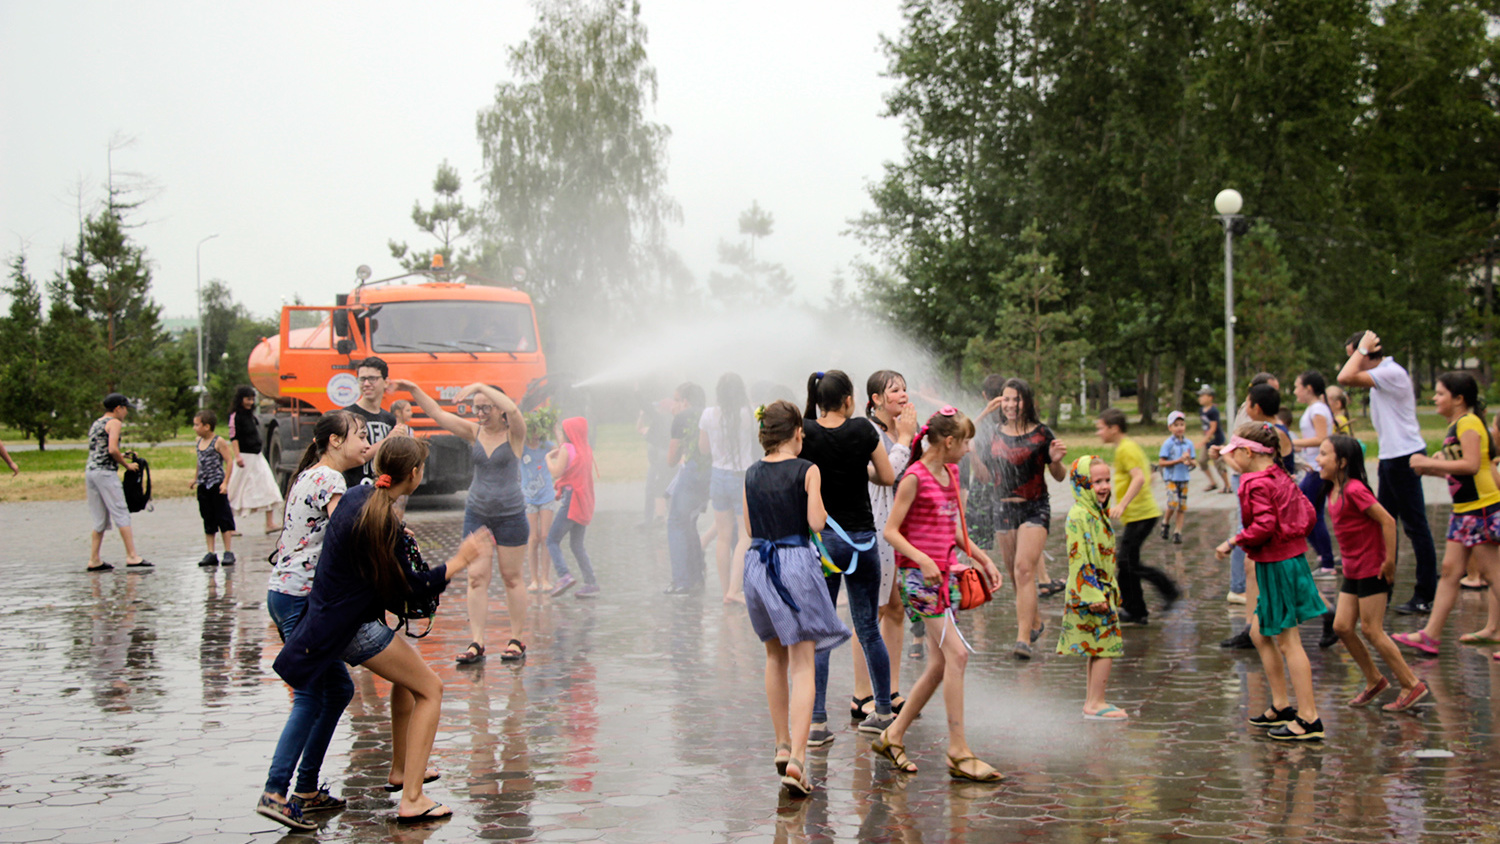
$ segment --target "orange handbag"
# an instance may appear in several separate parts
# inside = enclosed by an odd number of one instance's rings
[[[956,564],[951,568],[956,578],[952,590],[951,601],[959,611],[974,609],[990,601],[993,597],[994,591],[979,569],[970,565]],[[962,490],[960,490],[958,501],[960,525],[966,544],[970,542],[964,511]],[[952,473],[950,482],[958,483],[957,473],[955,469]]]

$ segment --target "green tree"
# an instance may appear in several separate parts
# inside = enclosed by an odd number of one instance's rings
[[[1068,282],[1057,270],[1057,256],[1043,252],[1044,236],[1035,222],[1022,232],[1021,241],[1024,249],[1005,270],[993,274],[994,297],[999,306],[993,313],[993,325],[985,334],[971,338],[965,350],[966,381],[977,383],[992,371],[1013,374],[1029,379],[1039,396],[1048,398],[1052,425],[1056,425],[1061,400],[1072,386],[1071,376],[1080,360],[1089,356],[1093,347],[1081,334],[1092,313],[1086,305],[1067,309]]]
[[[102,394],[97,366],[98,347],[96,327],[75,311],[65,277],[58,275],[49,285],[50,306],[44,319],[42,299],[35,281],[27,274],[24,255],[16,255],[11,264],[11,283],[6,289],[11,301],[9,316],[0,321],[0,380],[5,386],[0,392],[0,419],[37,438],[38,448],[44,451],[48,438],[80,436],[101,409],[99,404]]]
[[[1266,223],[1258,223],[1236,244],[1235,259],[1236,317],[1236,349],[1237,369],[1241,382],[1236,391],[1242,396],[1254,372],[1265,371],[1277,375],[1282,384],[1288,384],[1311,364],[1310,350],[1316,346],[1300,314],[1306,306],[1307,293],[1295,284],[1277,234]]]
[[[151,273],[145,250],[130,239],[120,213],[126,206],[117,203],[114,191],[104,208],[84,219],[79,242],[66,270],[66,283],[77,313],[96,326],[99,350],[92,358],[96,361],[102,390],[123,392],[138,401],[133,429],[144,438],[154,442],[171,436],[182,421],[182,394],[193,380],[173,355],[163,353],[171,343],[160,322],[160,307],[150,296]]]
[[[258,319],[241,303],[235,301],[228,283],[218,278],[205,282],[203,290],[204,362],[205,367],[206,405],[222,415],[229,408],[236,386],[249,383],[248,359],[251,352],[261,339],[278,335],[279,325],[274,319]],[[175,349],[189,362],[195,364],[197,335],[195,330],[181,333]]]
[[[621,0],[553,0],[538,6],[538,21],[525,41],[510,51],[509,64],[517,80],[498,85],[493,102],[479,113],[477,127],[484,163],[481,245],[490,274],[508,278],[510,267],[525,267],[527,282],[548,317],[552,304],[589,318],[644,305],[668,259],[664,226],[681,216],[676,203],[665,193],[667,128],[646,118],[646,111],[656,97],[656,73],[647,58],[645,30],[638,3]]]
[[[424,209],[419,201],[414,202],[411,218],[416,227],[436,239],[439,243],[435,248],[426,250],[411,250],[407,243],[390,240],[387,244],[394,256],[408,272],[429,269],[434,253],[443,255],[447,267],[456,269],[471,267],[480,259],[469,250],[460,248],[458,243],[468,237],[479,224],[478,214],[466,206],[460,194],[462,183],[457,170],[445,159],[438,167],[433,184],[434,199],[430,208]]]
[[[758,260],[755,253],[757,240],[769,237],[774,227],[774,216],[759,207],[757,202],[752,202],[752,206],[739,215],[739,233],[748,240],[738,243],[722,240],[718,244],[719,262],[728,269],[710,272],[707,284],[710,293],[721,306],[731,310],[753,304],[768,305],[783,302],[794,291],[795,283],[781,264]]]

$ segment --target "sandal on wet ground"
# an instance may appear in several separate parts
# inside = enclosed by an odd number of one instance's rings
[[[136,562],[126,564],[126,568],[151,568],[155,566],[148,560],[144,558]]]
[[[801,798],[809,796],[813,790],[812,782],[807,777],[803,760],[789,758],[786,770],[781,777],[781,782],[787,789],[791,796]],[[796,777],[790,773],[795,765]]]
[[[1123,721],[1128,720],[1128,714],[1124,711],[1112,705],[1107,705],[1092,713],[1084,711],[1083,716],[1084,720],[1101,721]]]
[[[86,572],[101,572],[115,569],[113,565],[106,562],[102,562],[96,566],[90,566],[86,568]]]
[[[1063,591],[1066,587],[1065,581],[1061,580],[1052,580],[1038,586],[1038,592],[1040,597],[1050,597]]]
[[[1391,635],[1391,639],[1399,644],[1418,650],[1430,655],[1438,655],[1441,642],[1427,634],[1424,630],[1420,629],[1410,633],[1399,633]]]
[[[515,662],[523,660],[526,654],[526,645],[518,639],[513,638],[508,641],[506,648],[502,653],[500,658],[504,662]]]
[[[433,821],[447,820],[453,816],[453,811],[443,804],[436,804],[418,815],[405,816],[398,814],[393,817],[397,824],[412,824]]]
[[[870,714],[874,712],[874,703],[875,697],[872,695],[864,698],[859,698],[851,695],[850,714],[851,719],[856,720],[861,720]],[[868,710],[864,707],[870,706]]]
[[[948,770],[950,777],[974,782],[989,783],[1002,781],[1005,776],[986,763],[973,756],[969,756],[958,758],[947,756]],[[963,770],[963,765],[974,762],[975,771],[971,772]]]
[[[790,744],[780,743],[776,745],[776,752],[774,758],[774,762],[777,773],[781,776],[785,776],[788,764],[791,758],[791,748]]]
[[[890,742],[887,735],[887,731],[882,731],[877,738],[871,742],[871,749],[879,755],[887,759],[899,771],[906,773],[917,773],[917,766],[908,759],[903,745]]]
[[[1482,635],[1477,632],[1460,635],[1458,642],[1468,645],[1491,645],[1500,644],[1500,636],[1490,636]]]
[[[485,659],[485,647],[476,642],[471,642],[463,653],[456,658],[457,665],[466,665],[475,664],[481,662]]]

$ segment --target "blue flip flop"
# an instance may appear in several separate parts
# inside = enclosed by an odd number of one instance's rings
[[[1107,705],[1098,711],[1091,714],[1086,712],[1082,715],[1085,720],[1098,721],[1122,722],[1128,720],[1128,715],[1122,710],[1112,705]],[[1118,716],[1112,716],[1111,713],[1122,713]]]

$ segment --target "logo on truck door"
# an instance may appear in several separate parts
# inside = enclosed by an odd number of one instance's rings
[[[458,386],[448,386],[438,388],[439,397],[440,401],[452,403],[457,400],[458,395],[462,388]]]
[[[360,396],[358,380],[354,375],[346,372],[341,372],[332,376],[327,383],[326,393],[330,401],[337,407],[343,407],[354,403]]]

